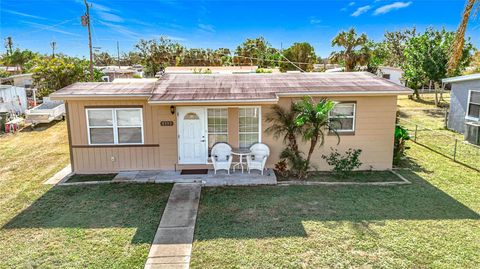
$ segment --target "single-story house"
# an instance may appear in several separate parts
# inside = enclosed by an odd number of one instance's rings
[[[377,70],[377,74],[378,76],[386,79],[398,85],[400,85],[404,86],[405,82],[403,78],[403,71],[401,68],[386,66],[379,66]]]
[[[209,149],[217,142],[227,142],[233,147],[245,148],[257,142],[265,143],[270,147],[271,153],[266,167],[274,167],[284,146],[282,139],[276,139],[264,130],[269,126],[266,119],[273,105],[289,107],[292,101],[299,100],[307,95],[316,98],[325,97],[338,102],[332,117],[342,116],[342,128],[339,132],[341,140],[339,145],[335,135],[326,136],[325,145],[314,153],[313,164],[320,170],[330,170],[320,155],[329,153],[331,146],[343,151],[352,148],[362,149],[362,169],[386,170],[392,168],[393,138],[396,116],[398,95],[412,94],[411,90],[366,72],[347,73],[233,74],[165,74],[156,82],[102,83],[75,83],[52,94],[50,98],[65,101],[67,112],[71,162],[75,173],[103,173],[130,170],[168,170],[210,168]],[[306,151],[308,144],[302,143],[300,148]]]
[[[465,125],[471,122],[479,124],[480,120],[480,73],[442,79],[442,83],[447,86],[446,84],[450,84],[451,94],[450,109],[449,111],[447,127],[460,133],[465,133]]]

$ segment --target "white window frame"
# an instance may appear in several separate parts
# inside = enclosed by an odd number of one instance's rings
[[[141,108],[86,108],[85,111],[87,127],[87,134],[88,144],[93,146],[112,145],[140,145],[144,144],[144,134],[143,109]],[[117,121],[117,110],[127,110],[140,111],[140,116],[141,124],[133,126],[118,126]],[[111,111],[112,115],[112,126],[90,126],[88,111]],[[118,128],[141,128],[141,143],[119,143],[118,138]],[[90,130],[97,128],[113,128],[113,133],[114,143],[101,143],[103,144],[96,143],[92,144],[91,141]]]
[[[340,119],[344,118],[349,119],[353,119],[352,125],[352,129],[344,129],[336,130],[337,133],[350,133],[355,132],[356,126],[356,109],[357,105],[356,102],[351,102],[345,101],[347,102],[339,102],[335,104],[335,106],[337,105],[348,104],[352,104],[353,106],[353,114],[352,116],[348,116],[334,117],[331,115],[331,110],[329,113],[329,119],[335,118]]]
[[[227,143],[228,141],[229,134],[228,130],[229,118],[229,114],[228,107],[206,107],[205,110],[205,118],[206,116],[205,123],[206,127],[205,131],[206,141],[206,147],[207,159],[209,158],[208,153],[210,141],[209,140],[209,135],[212,134],[216,134],[214,135],[221,134],[226,134],[227,138]],[[226,109],[227,111],[226,117],[227,121],[227,129],[226,133],[210,133],[208,129],[208,110],[210,109]]]
[[[470,107],[472,92],[476,92],[480,94],[480,89],[478,89],[473,90],[469,90],[467,104],[466,110],[465,119],[475,121],[480,121],[480,117],[473,117],[469,116],[470,112]],[[475,105],[479,105],[480,107],[480,104],[474,103]]]
[[[238,123],[238,127],[240,127],[240,109],[245,108],[257,108],[258,110],[258,122],[259,120],[258,128],[258,143],[261,143],[262,141],[262,113],[261,106],[241,106],[243,107],[238,107],[238,120],[237,118]],[[257,132],[240,132],[240,128],[238,128],[238,138],[239,148],[240,146],[240,134],[256,134]]]

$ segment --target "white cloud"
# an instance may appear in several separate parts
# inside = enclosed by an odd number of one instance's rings
[[[365,13],[372,8],[371,7],[370,5],[366,5],[368,6],[364,6],[357,8],[357,10],[351,14],[351,16],[356,17],[360,16],[360,15]]]
[[[205,24],[199,23],[198,26],[199,29],[206,32],[215,32],[214,26],[209,24]]]
[[[350,6],[354,6],[355,4],[355,2],[351,2],[347,5]]]
[[[410,2],[395,2],[391,4],[385,5],[378,8],[374,11],[374,15],[386,14],[387,13],[391,11],[396,10],[410,6],[412,4],[411,0]]]
[[[3,11],[11,14],[20,16],[25,17],[37,19],[40,19],[45,20],[46,18],[30,14],[20,12],[6,9],[3,9]]]
[[[106,21],[113,22],[122,22],[125,20],[119,16],[112,13],[107,12],[103,11],[98,11],[97,14],[101,19]]]
[[[123,26],[103,21],[97,21],[101,24],[125,36],[135,40],[141,37],[138,33],[134,32]]]
[[[62,30],[58,28],[54,25],[47,25],[33,22],[27,21],[20,21],[22,22],[30,25],[39,30],[33,32],[44,31],[49,31],[59,33],[66,35],[75,36],[81,36],[81,35],[74,33]]]
[[[319,24],[323,21],[322,20],[318,19],[315,17],[310,17],[310,24]]]

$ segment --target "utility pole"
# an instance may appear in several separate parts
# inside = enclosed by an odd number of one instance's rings
[[[86,0],[84,0],[84,1],[86,8],[86,13],[81,17],[82,19],[82,26],[87,26],[88,30],[89,43],[90,63],[90,75],[91,81],[94,81],[93,62],[93,52],[92,45],[91,28],[90,24],[91,24],[90,12],[89,11],[90,7]]]
[[[53,40],[50,44],[50,45],[52,49],[52,58],[55,58],[55,54],[56,42],[54,41]]]
[[[119,69],[121,68],[120,60],[119,47],[119,43],[117,40],[117,61]]]
[[[7,51],[7,56],[10,56],[12,53],[13,49],[13,45],[12,36],[11,38],[10,36],[5,39],[5,47]]]

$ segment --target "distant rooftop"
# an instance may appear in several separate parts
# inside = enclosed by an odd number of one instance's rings
[[[274,102],[281,96],[326,95],[337,95],[392,94],[411,94],[411,90],[366,72],[342,72],[340,73],[292,73],[270,74],[165,74],[159,81],[140,83],[136,82],[114,83],[75,83],[56,92],[51,96],[57,99],[87,96],[142,96],[149,97],[149,102],[156,103],[205,102],[215,102],[219,101],[230,102],[253,102],[257,101]]]
[[[461,76],[453,77],[442,79],[442,83],[451,83],[464,81],[473,80],[479,80],[480,78],[480,73],[475,73],[477,74],[473,74]]]

